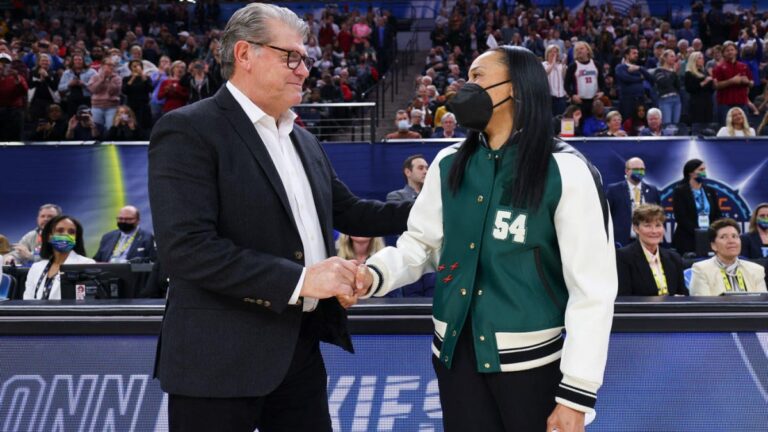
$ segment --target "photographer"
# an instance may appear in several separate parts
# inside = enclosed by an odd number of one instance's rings
[[[106,140],[113,141],[139,141],[147,139],[142,128],[137,124],[137,120],[134,113],[130,107],[124,105],[119,107],[114,118],[114,123],[107,133]]]
[[[86,105],[90,106],[91,100],[91,94],[86,85],[97,72],[95,70],[86,68],[83,55],[79,54],[75,54],[72,58],[72,62],[71,67],[64,72],[59,83],[58,89],[63,101],[67,104],[65,105],[68,116],[74,115],[78,106],[82,105]]]
[[[28,85],[26,81],[11,64],[12,58],[8,53],[0,53],[0,118],[4,119],[4,125],[0,129],[0,141],[17,141],[21,139],[24,117],[24,110],[28,89]]]
[[[71,117],[69,121],[67,131],[65,136],[67,140],[72,140],[85,141],[94,140],[104,135],[104,128],[99,124],[94,122],[91,110],[88,106],[83,105],[78,107],[76,115]]]
[[[62,108],[57,104],[50,104],[47,110],[47,118],[43,118],[39,119],[34,133],[31,137],[31,141],[64,141],[67,130],[67,124],[63,117]]]

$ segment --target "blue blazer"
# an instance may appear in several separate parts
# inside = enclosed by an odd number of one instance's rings
[[[609,204],[613,224],[615,241],[625,246],[632,242],[631,234],[632,216],[632,203],[630,199],[628,188],[626,180],[615,183],[609,185],[606,192],[606,198]],[[650,204],[660,204],[660,195],[658,189],[654,186],[641,182],[641,194],[645,203]]]
[[[146,258],[153,262],[156,261],[156,255],[154,237],[152,233],[139,228],[135,238],[128,251],[126,258],[129,260],[136,258]],[[109,262],[113,251],[120,238],[120,230],[116,230],[106,233],[101,239],[98,252],[92,258],[98,262]]]

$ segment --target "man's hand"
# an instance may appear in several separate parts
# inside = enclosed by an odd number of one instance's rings
[[[354,293],[356,297],[367,294],[370,290],[373,283],[373,278],[370,270],[365,264],[361,264],[356,268],[355,280]]]
[[[355,278],[356,266],[356,262],[344,260],[338,257],[332,257],[307,268],[303,285],[300,292],[300,296],[322,299],[343,295],[351,296],[353,293],[353,286]]]
[[[32,252],[24,245],[20,244],[16,244],[13,248],[17,255],[24,260],[30,260],[32,257]]]
[[[558,404],[547,420],[547,432],[583,432],[585,429],[585,414],[581,412],[565,406],[561,404]]]

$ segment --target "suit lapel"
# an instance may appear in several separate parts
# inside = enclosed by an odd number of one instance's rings
[[[332,219],[327,204],[328,200],[323,198],[329,191],[321,186],[328,184],[319,168],[323,163],[318,159],[318,155],[312,151],[309,144],[298,138],[295,128],[294,131],[290,134],[291,140],[300,158],[312,191],[314,202],[323,236],[326,241],[326,249],[329,256],[334,255],[330,249],[328,239],[332,238],[331,233],[328,232],[328,227],[332,225]]]
[[[267,150],[265,145],[247,115],[228,90],[224,84],[215,96],[217,104],[223,109],[228,112],[222,116],[229,122],[244,144],[259,164],[264,171],[266,179],[271,185],[278,196],[286,212],[294,227],[298,227],[293,216],[286,192],[276,168]]]

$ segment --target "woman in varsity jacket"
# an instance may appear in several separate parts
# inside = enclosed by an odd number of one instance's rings
[[[471,133],[463,143],[442,150],[431,165],[424,186],[409,216],[408,231],[401,236],[395,248],[389,247],[374,255],[359,269],[357,287],[361,296],[382,296],[392,290],[417,280],[431,264],[438,270],[433,305],[434,336],[432,350],[446,431],[583,431],[585,414],[593,412],[605,366],[617,284],[615,257],[609,212],[598,172],[579,152],[552,137],[549,90],[546,75],[536,57],[525,48],[505,46],[485,52],[472,63],[467,84],[454,96],[448,107]]]

